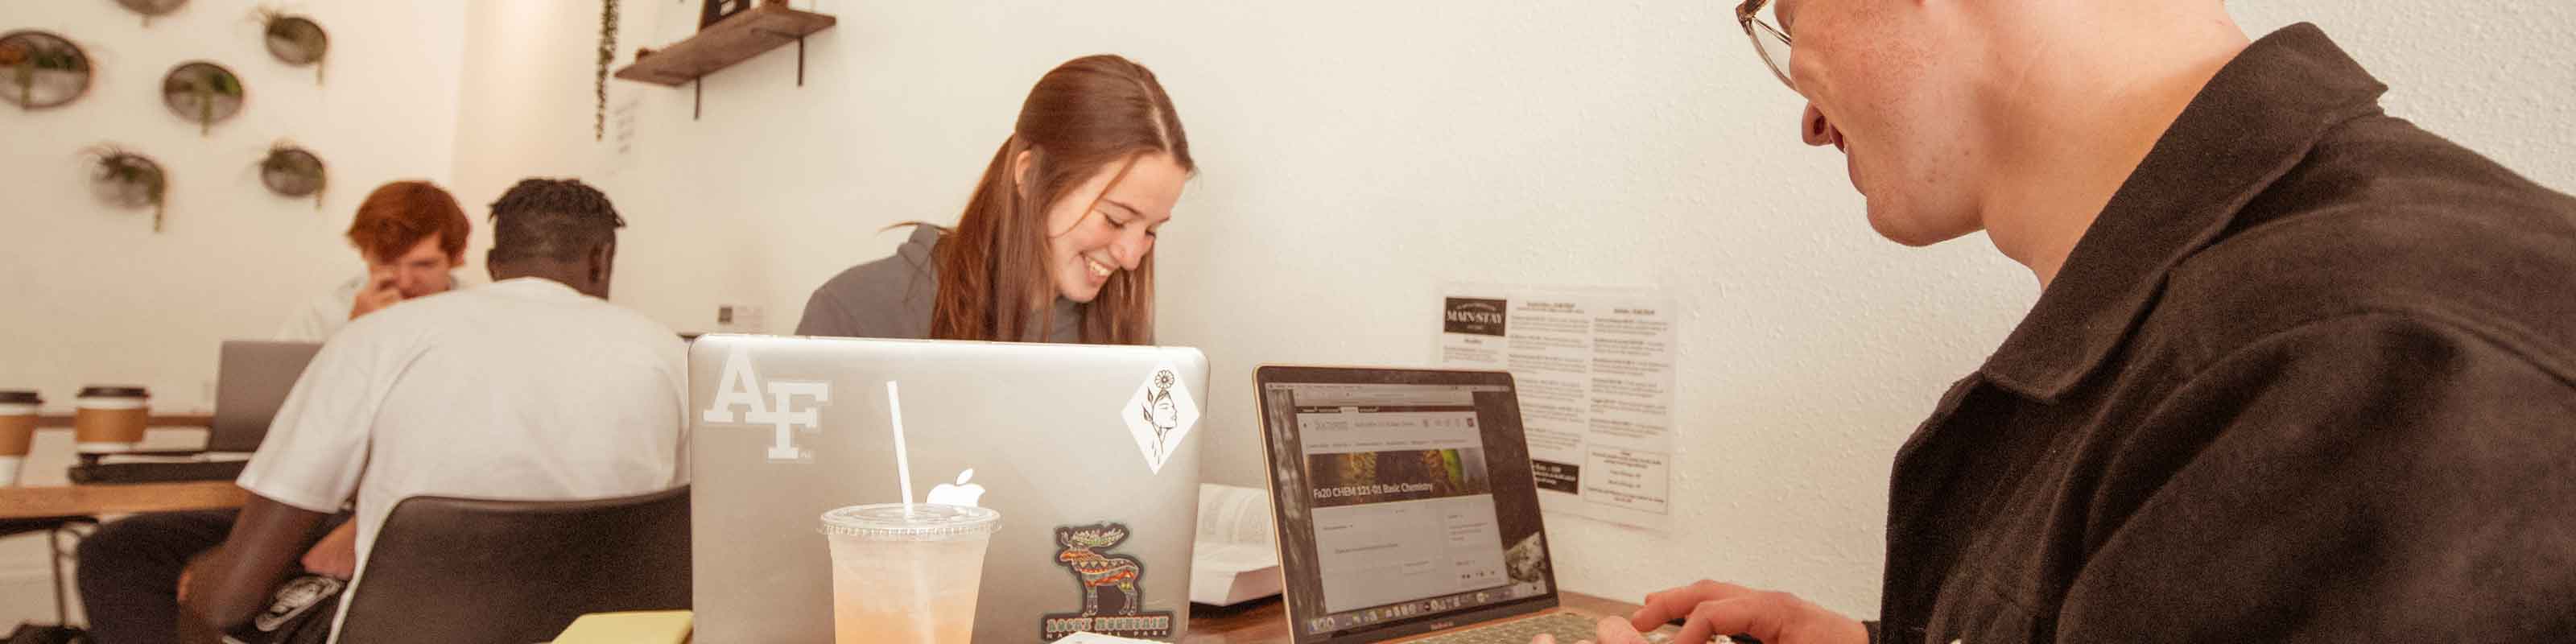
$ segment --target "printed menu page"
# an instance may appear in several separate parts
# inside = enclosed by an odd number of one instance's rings
[[[1676,332],[1668,296],[1644,290],[1595,290],[1455,284],[1443,287],[1437,363],[1445,367],[1505,370],[1514,375],[1542,509],[1660,531],[1668,527]]]

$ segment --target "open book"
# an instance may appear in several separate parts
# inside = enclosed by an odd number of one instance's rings
[[[1270,501],[1266,490],[1213,484],[1201,484],[1199,519],[1194,548],[1190,598],[1193,603],[1217,606],[1227,606],[1281,594],[1283,579],[1276,547]]]

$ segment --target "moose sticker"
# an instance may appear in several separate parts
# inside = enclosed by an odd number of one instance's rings
[[[1056,559],[1071,572],[1084,601],[1080,613],[1045,614],[1040,623],[1041,641],[1051,642],[1081,632],[1129,638],[1166,638],[1173,634],[1174,613],[1170,611],[1143,612],[1145,566],[1134,557],[1108,552],[1129,537],[1127,527],[1113,522],[1086,526],[1064,526],[1054,529],[1060,550]]]
[[[1136,441],[1150,470],[1157,474],[1199,419],[1199,409],[1176,368],[1167,363],[1152,371],[1131,399],[1119,412]]]

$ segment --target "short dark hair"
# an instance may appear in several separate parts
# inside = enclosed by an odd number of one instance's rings
[[[490,206],[495,241],[488,261],[506,262],[537,258],[576,262],[585,254],[615,241],[615,230],[626,225],[603,193],[577,180],[528,178],[517,183]]]

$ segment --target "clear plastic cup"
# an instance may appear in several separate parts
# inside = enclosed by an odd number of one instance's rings
[[[999,513],[986,508],[924,504],[907,507],[900,503],[851,506],[824,512],[820,521],[830,546],[836,643],[882,642],[967,643],[972,639],[982,565],[991,534],[999,528]]]

